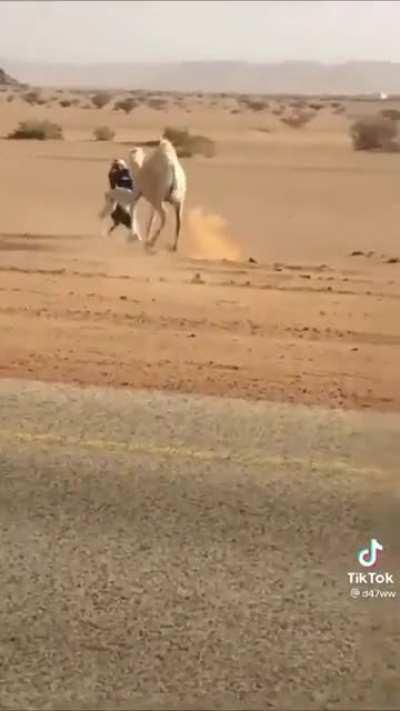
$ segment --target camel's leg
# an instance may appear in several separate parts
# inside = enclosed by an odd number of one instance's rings
[[[102,238],[106,238],[111,232],[114,228],[116,226],[112,223],[110,227],[108,228],[105,220],[103,220],[101,230],[101,234]]]
[[[165,225],[166,219],[166,211],[164,206],[160,202],[160,204],[154,207],[155,211],[156,211],[160,218],[160,223],[152,238],[146,242],[148,246],[153,247],[155,244],[162,230]]]
[[[99,213],[99,218],[102,219],[113,212],[117,204],[117,203],[113,202],[109,202],[109,201],[106,194],[106,198],[103,207]]]
[[[146,228],[145,234],[146,236],[146,241],[148,242],[151,233],[155,215],[155,211],[151,206]]]
[[[183,203],[179,202],[173,203],[176,217],[176,226],[174,243],[171,247],[171,251],[176,251],[177,249],[178,242],[181,229],[182,222],[183,208]]]
[[[142,236],[141,236],[136,216],[137,203],[142,194],[138,193],[134,193],[132,201],[129,207],[130,214],[131,218],[131,222],[130,239],[128,237],[128,241],[132,241],[137,239],[142,242]]]

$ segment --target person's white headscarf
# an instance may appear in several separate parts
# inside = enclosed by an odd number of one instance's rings
[[[123,169],[127,169],[128,168],[127,164],[123,159],[119,159],[118,162],[118,166]]]

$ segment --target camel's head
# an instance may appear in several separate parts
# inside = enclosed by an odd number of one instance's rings
[[[167,139],[163,137],[163,138],[160,139],[159,144],[159,150],[160,150],[167,156],[168,156],[173,159],[176,158],[176,150],[172,142]]]
[[[159,146],[164,149],[167,150],[168,150],[171,148],[173,148],[173,144],[167,139],[168,138],[162,137],[159,142]]]
[[[145,154],[143,148],[142,148],[138,146],[134,146],[129,152],[129,154],[130,162],[135,164],[140,167],[143,163],[144,162]]]

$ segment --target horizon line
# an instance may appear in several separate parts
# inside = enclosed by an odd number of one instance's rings
[[[60,65],[77,66],[81,65],[90,66],[117,65],[149,65],[151,66],[163,64],[177,65],[188,64],[245,64],[254,66],[267,65],[298,64],[308,65],[313,64],[324,66],[340,66],[350,64],[400,64],[400,60],[364,59],[350,59],[334,61],[328,61],[313,59],[300,59],[264,60],[259,61],[242,59],[198,59],[168,60],[121,60],[95,61],[77,60],[73,61],[67,60],[37,60],[21,59],[6,57],[0,57],[0,62],[5,63],[47,65],[55,66]]]

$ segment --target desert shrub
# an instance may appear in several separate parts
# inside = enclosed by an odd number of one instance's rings
[[[127,97],[127,98],[116,101],[114,105],[113,110],[117,111],[118,110],[122,110],[126,112],[126,113],[130,113],[137,105],[137,100],[133,98],[129,97]]]
[[[102,108],[108,104],[111,98],[110,94],[107,92],[98,92],[91,97],[92,104],[98,109]]]
[[[230,111],[231,114],[239,114],[241,113],[240,109],[236,108],[232,108]]]
[[[291,102],[289,105],[291,108],[297,110],[306,108],[306,102],[303,100],[298,100]]]
[[[41,97],[40,96],[40,92],[39,92],[35,90],[31,90],[21,95],[22,99],[27,103],[31,105],[35,105],[36,104],[40,101]]]
[[[309,108],[315,111],[318,111],[324,108],[323,105],[324,104],[313,103],[309,103]]]
[[[241,97],[240,103],[242,104],[251,110],[257,112],[267,109],[269,105],[267,101],[261,100],[253,99],[246,97],[242,98]]]
[[[9,103],[15,100],[13,99],[15,98],[14,95],[8,95],[6,101]]]
[[[172,127],[167,127],[164,132],[164,137],[168,139],[175,147],[179,157],[191,157],[197,154],[202,155],[209,158],[214,156],[216,152],[215,142],[211,139],[205,136],[190,134],[187,129],[180,129]]]
[[[93,133],[96,141],[111,141],[113,140],[115,136],[115,132],[113,130],[106,126],[102,126],[95,128]]]
[[[299,129],[305,126],[313,117],[313,113],[304,111],[299,111],[285,117],[281,117],[281,122],[291,128]]]
[[[339,105],[338,107],[333,110],[333,114],[338,115],[342,114],[346,112],[346,108],[343,106]]]
[[[59,101],[59,105],[64,108],[65,108],[69,107],[73,105],[73,103],[72,101],[67,99],[64,99]]]
[[[154,110],[161,110],[166,107],[166,101],[163,99],[155,98],[152,98],[148,99],[147,103],[150,108]]]
[[[276,115],[277,116],[281,116],[283,114],[284,110],[283,108],[279,107],[272,110],[272,114]]]
[[[59,125],[46,120],[38,120],[35,119],[21,122],[16,130],[7,136],[10,139],[22,139],[45,140],[60,140],[63,138],[62,129]]]
[[[399,121],[400,119],[400,111],[396,109],[390,108],[389,109],[385,109],[380,112],[383,117],[389,119],[393,121]]]
[[[379,116],[375,117],[368,117],[360,119],[352,124],[350,128],[350,133],[355,150],[394,150],[397,146],[396,140],[398,135],[398,127],[396,122],[388,118]]]
[[[305,109],[307,105],[306,101],[303,100],[305,99],[297,99],[294,101],[290,101],[288,105],[290,108],[296,110],[294,111],[298,111],[301,109]]]
[[[341,107],[341,103],[337,101],[332,101],[331,103],[330,101],[330,106],[335,109],[339,108]]]
[[[184,145],[188,140],[190,134],[187,129],[182,129],[171,127],[166,127],[163,136],[171,142],[176,148],[181,145]]]

